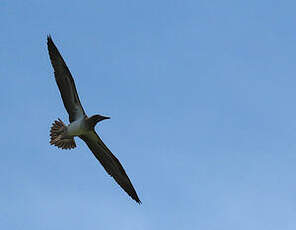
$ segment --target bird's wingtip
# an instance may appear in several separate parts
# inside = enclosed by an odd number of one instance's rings
[[[48,34],[47,37],[47,43],[52,42],[52,38],[50,34]]]
[[[140,205],[143,203],[141,201],[138,197],[139,196],[133,197],[132,198]]]

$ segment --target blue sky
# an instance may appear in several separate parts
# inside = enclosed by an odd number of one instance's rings
[[[13,1],[1,0],[0,5],[0,63],[0,92],[1,116],[0,219],[0,229],[44,230],[51,229],[204,229],[219,230],[239,229],[296,230],[296,75],[295,62],[296,58],[295,1],[244,1],[238,0],[214,1],[86,1]],[[130,199],[106,173],[82,141],[76,140],[78,147],[72,151],[63,151],[49,145],[49,129],[52,121],[58,118],[68,122],[66,113],[55,82],[46,47],[46,34],[51,34],[73,75],[83,106],[89,115],[98,113],[112,117],[95,128],[106,144],[121,161],[134,185],[143,204],[140,206]]]

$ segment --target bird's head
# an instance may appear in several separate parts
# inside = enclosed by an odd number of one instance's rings
[[[97,123],[101,121],[106,119],[110,119],[110,117],[108,117],[97,114],[98,115],[94,115],[88,118],[87,121],[90,127],[93,128],[94,128]]]

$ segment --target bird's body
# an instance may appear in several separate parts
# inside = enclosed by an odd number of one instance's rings
[[[51,62],[54,69],[55,78],[65,107],[69,115],[70,124],[66,125],[59,119],[53,123],[50,132],[51,139],[49,143],[63,149],[71,149],[76,147],[74,137],[79,137],[84,141],[105,169],[115,180],[136,202],[141,203],[133,186],[124,169],[119,161],[106,146],[95,131],[95,125],[102,120],[109,119],[109,117],[98,115],[94,115],[90,117],[87,116],[80,102],[73,78],[66,64],[52,40],[50,36],[48,36],[47,41],[48,49]]]
[[[65,134],[70,137],[73,137],[82,135],[86,134],[91,131],[88,127],[86,120],[86,117],[76,120],[70,123],[66,128],[66,132]]]

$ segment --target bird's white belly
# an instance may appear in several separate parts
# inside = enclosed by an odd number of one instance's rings
[[[87,133],[87,129],[86,131],[84,120],[83,119],[81,120],[75,121],[71,123],[67,126],[67,136],[77,136]]]

